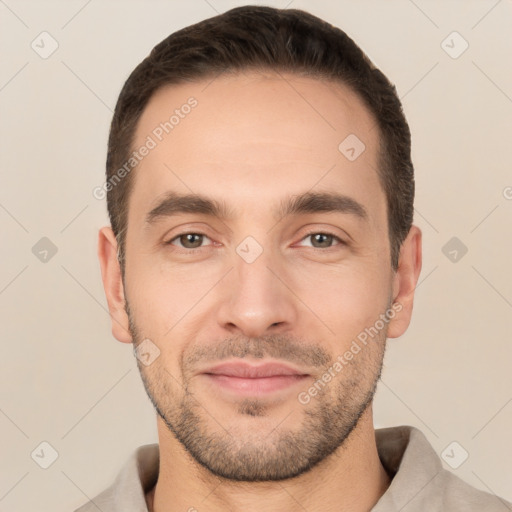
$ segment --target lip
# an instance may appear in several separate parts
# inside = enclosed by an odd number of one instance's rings
[[[264,395],[286,389],[302,381],[310,375],[300,370],[285,364],[276,362],[268,362],[257,365],[253,365],[243,362],[230,362],[217,365],[207,369],[201,373],[212,383],[222,389],[239,395],[252,396]]]
[[[255,366],[245,362],[229,362],[220,364],[206,370],[203,373],[215,375],[222,375],[230,377],[247,378],[255,378],[253,379],[278,376],[297,376],[308,375],[303,372],[288,365],[282,363],[272,362],[263,363]]]

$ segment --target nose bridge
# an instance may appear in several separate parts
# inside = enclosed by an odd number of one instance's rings
[[[297,319],[297,313],[293,295],[289,290],[275,275],[275,268],[279,268],[279,256],[276,251],[264,247],[251,237],[247,237],[237,246],[233,260],[234,269],[229,275],[225,284],[227,288],[219,314],[219,321],[225,329],[233,330],[240,330],[245,336],[255,337],[263,335],[269,328],[276,329],[278,325],[281,330],[289,329]]]
[[[277,285],[275,276],[270,270],[277,260],[272,255],[272,251],[266,250],[259,255],[253,260],[254,252],[248,260],[241,257],[235,258],[235,270],[234,275],[235,279],[234,286],[234,294],[239,300],[244,297],[259,300],[264,298],[272,300],[272,298],[281,293]]]

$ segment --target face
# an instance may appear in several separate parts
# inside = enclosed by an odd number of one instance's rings
[[[214,474],[236,480],[277,480],[296,476],[309,470],[341,446],[371,403],[382,365],[386,336],[399,336],[408,325],[410,309],[404,278],[392,271],[385,196],[377,175],[379,135],[374,120],[360,99],[344,86],[288,75],[243,74],[162,89],[151,99],[138,124],[134,147],[152,146],[135,170],[129,205],[124,283],[118,286],[128,306],[125,314],[110,293],[109,303],[118,321],[113,333],[122,341],[133,341],[139,352],[148,353],[137,362],[148,394],[169,431],[196,460]],[[354,152],[339,145],[349,136]],[[123,324],[132,336],[120,331]]]

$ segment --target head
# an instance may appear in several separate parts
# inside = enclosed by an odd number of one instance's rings
[[[409,129],[394,87],[344,32],[303,11],[248,6],[237,8],[174,33],[160,43],[132,73],[121,91],[112,122],[107,159],[107,202],[111,226],[100,231],[99,255],[115,338],[151,355],[137,360],[144,384],[162,423],[198,463],[219,476],[239,480],[274,480],[293,477],[313,468],[342,445],[370,407],[380,375],[387,337],[399,337],[409,325],[414,291],[421,265],[421,233],[412,225],[414,188]],[[294,376],[260,380],[264,390],[235,389],[234,380],[215,373],[217,364],[243,362],[255,367],[263,363],[284,363]]]

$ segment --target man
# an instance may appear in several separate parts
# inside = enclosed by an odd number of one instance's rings
[[[504,511],[510,506],[501,499],[473,488],[442,468],[441,462],[421,432],[409,426],[374,430],[371,405],[381,372],[386,339],[402,336],[410,322],[415,288],[421,268],[421,232],[413,223],[414,176],[410,155],[410,133],[393,86],[344,32],[303,11],[245,6],[186,28],[164,39],[127,79],[117,104],[110,133],[105,188],[111,224],[99,232],[99,255],[114,337],[133,346],[145,388],[157,412],[159,443],[138,448],[112,486],[79,510],[123,511],[328,511]]]

